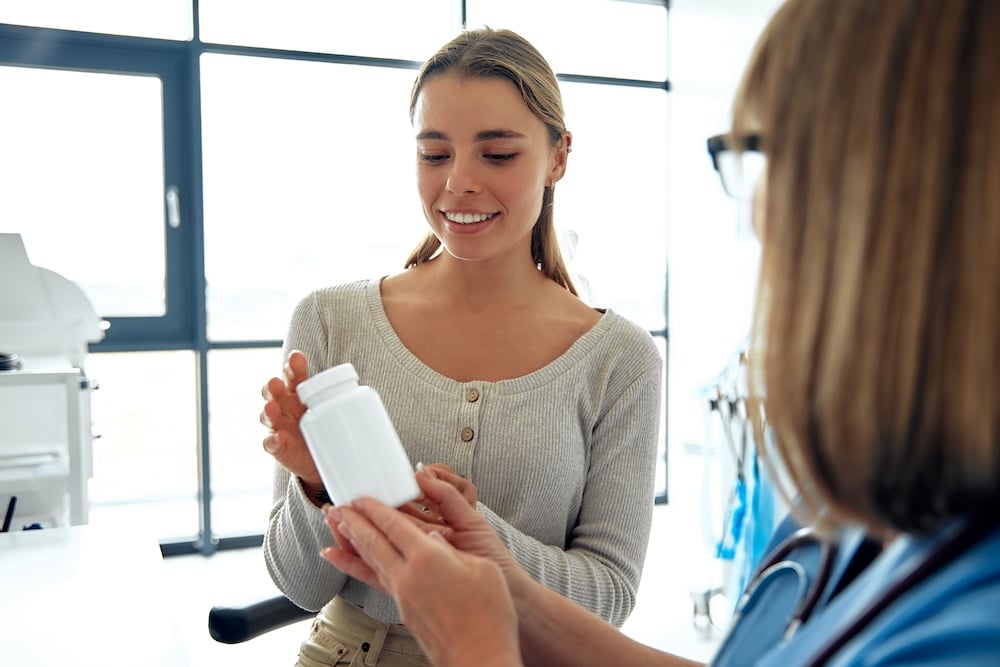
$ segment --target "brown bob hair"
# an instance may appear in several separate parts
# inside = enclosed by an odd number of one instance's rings
[[[874,530],[924,533],[963,513],[996,505],[1000,487],[1000,38],[1000,3],[993,0],[842,0],[838,2],[790,0],[779,9],[758,43],[735,100],[731,141],[759,132],[768,162],[756,208],[763,249],[748,367],[758,443],[765,443],[765,418],[779,462],[811,516],[863,523]]]

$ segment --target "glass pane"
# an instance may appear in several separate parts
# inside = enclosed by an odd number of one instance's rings
[[[206,54],[202,59],[205,237],[209,337],[214,340],[283,339],[294,303],[315,287],[388,274],[401,269],[407,255],[427,230],[417,196],[414,175],[413,133],[408,118],[409,95],[415,72],[404,70]]]
[[[589,285],[590,303],[613,309],[651,330],[665,327],[665,307],[668,197],[666,193],[668,154],[667,94],[664,90],[629,88],[590,84],[562,83],[568,128],[573,132],[573,149],[566,174],[556,188],[555,222],[564,235],[572,230],[578,238],[575,252],[566,252],[572,273],[583,277],[581,295]]]
[[[218,536],[264,533],[270,510],[274,459],[263,450],[262,443],[266,431],[258,419],[264,403],[259,390],[269,378],[281,374],[283,360],[280,348],[246,350],[214,350],[208,354],[210,459],[211,467],[213,532]]]
[[[10,24],[145,37],[181,40],[190,40],[193,34],[191,12],[192,0],[75,0],[31,0],[27,1],[0,3],[0,22]]]
[[[87,358],[88,376],[100,385],[91,398],[94,430],[98,437],[93,444],[93,476],[90,486],[91,508],[90,523],[126,527],[139,524],[150,526],[161,539],[192,538],[198,531],[197,472],[198,441],[195,355],[187,350],[166,352],[117,353],[90,354]]]
[[[741,220],[744,210],[724,193],[705,146],[705,138],[727,126],[730,100],[728,95],[671,94],[670,211],[670,289],[669,440],[672,450],[679,455],[687,444],[702,447],[710,433],[710,420],[719,418],[709,414],[707,399],[716,379],[741,348],[749,332],[760,245]]]
[[[661,385],[662,399],[660,415],[661,419],[658,434],[659,440],[657,450],[655,484],[654,495],[658,496],[668,493],[668,473],[670,469],[667,465],[672,465],[672,461],[668,464],[667,431],[668,426],[666,405],[669,398],[669,388],[667,382],[667,374],[664,372]],[[667,339],[661,336],[655,336],[654,341],[663,360],[668,361]]]
[[[380,0],[376,2],[355,2],[319,0],[201,0],[199,7],[201,41],[207,42],[317,52],[423,61],[457,32],[460,26],[453,0]]]
[[[714,416],[708,411],[708,393],[749,334],[759,249],[746,221],[750,211],[725,195],[706,149],[706,138],[729,128],[732,98],[745,63],[763,25],[775,2],[771,0],[757,0],[755,9],[733,6],[733,11],[709,10],[700,2],[672,3],[670,58],[672,65],[670,181],[670,289],[669,442],[672,455],[680,456],[688,445],[698,450],[714,446]]]
[[[157,77],[0,66],[0,90],[4,90],[4,102],[0,106],[0,183],[4,184],[0,205],[0,232],[20,232],[32,263],[57,272],[80,285],[100,316],[162,316],[165,312],[165,268],[162,86]]]
[[[472,27],[487,26],[512,29],[533,43],[547,59],[556,72],[564,73],[662,81],[666,79],[667,61],[667,11],[663,5],[596,0],[467,0],[467,26]]]
[[[670,81],[675,90],[682,90],[689,85],[694,85],[702,89],[707,85],[722,86],[729,97],[734,90],[752,50],[769,14],[762,6],[755,11],[750,10],[729,12],[708,9],[695,2],[690,2],[683,8],[672,5],[670,20],[669,60],[671,64]],[[773,0],[758,0],[758,4],[779,4]]]

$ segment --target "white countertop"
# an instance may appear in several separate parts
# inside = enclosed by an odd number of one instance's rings
[[[0,533],[0,663],[7,665],[106,667],[141,665],[145,667],[183,667],[190,665],[176,621],[176,591],[168,591],[163,584],[163,565],[157,540],[145,532],[128,526],[117,530],[84,526]]]

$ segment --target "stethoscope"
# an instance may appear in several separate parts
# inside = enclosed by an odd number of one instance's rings
[[[821,599],[832,597],[846,585],[841,574],[833,590],[828,592],[841,549],[835,539],[811,527],[804,527],[794,532],[782,541],[757,568],[738,603],[731,622],[734,626],[741,616],[749,612],[764,588],[779,577],[792,576],[798,580],[797,602],[784,631],[784,640],[790,638],[809,618]],[[1000,524],[1000,515],[986,511],[978,513],[949,527],[940,540],[925,557],[916,562],[891,585],[874,599],[854,620],[828,639],[804,667],[818,667],[827,663],[843,647],[865,628],[883,611],[907,591],[976,544]],[[794,552],[812,548],[819,549],[819,564],[812,582],[804,563],[788,558]],[[863,566],[875,558],[879,549],[876,542],[868,538],[860,538],[848,567],[853,567],[858,556],[868,559]]]
[[[798,601],[784,630],[783,638],[787,640],[806,622],[827,589],[840,550],[838,544],[831,538],[822,534],[815,527],[808,526],[796,530],[771,551],[757,567],[739,600],[731,622],[734,623],[752,607],[763,588],[781,577],[792,576],[798,583],[795,597]],[[819,565],[811,582],[809,573],[803,563],[789,558],[792,553],[815,546],[819,551]]]

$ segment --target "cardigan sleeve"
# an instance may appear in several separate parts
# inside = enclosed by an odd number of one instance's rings
[[[281,464],[276,464],[273,482],[272,507],[263,545],[264,558],[269,572],[277,587],[291,600],[304,609],[316,611],[331,600],[343,587],[348,576],[333,567],[319,554],[322,549],[333,544],[333,539],[322,516],[322,511],[308,499],[299,482]],[[284,359],[293,350],[301,350],[307,356],[310,377],[320,369],[318,365],[327,358],[328,334],[314,293],[302,300],[293,312],[284,348]]]

